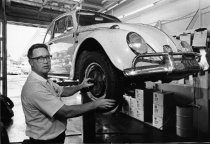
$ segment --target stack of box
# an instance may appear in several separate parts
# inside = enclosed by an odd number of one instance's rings
[[[175,105],[173,103],[173,94],[168,92],[154,92],[153,95],[153,118],[152,122],[153,126],[161,130],[166,130],[167,128],[175,126]]]
[[[143,117],[142,121],[151,123],[152,121],[152,112],[153,108],[152,110],[153,104],[153,90],[149,89],[139,90],[141,89],[136,89],[136,93],[137,105],[138,111],[136,111],[140,114],[139,119],[140,121],[142,117]]]
[[[137,118],[137,102],[136,98],[130,97],[130,106],[129,109],[130,107],[129,113],[130,111],[129,115],[134,118]]]
[[[137,103],[136,99],[132,97],[127,95],[123,95],[124,101],[122,107],[122,113],[123,113],[130,116],[134,118],[137,118]]]
[[[135,95],[134,97],[125,95],[123,96],[124,98],[124,102],[122,108],[122,112],[138,120],[143,121],[152,122],[152,97],[153,99],[152,94],[154,93],[150,90],[135,89]]]
[[[136,119],[141,120],[139,121],[144,121],[144,90],[139,89],[135,89],[135,96],[137,104],[137,112]]]

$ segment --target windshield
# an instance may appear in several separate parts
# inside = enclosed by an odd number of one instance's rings
[[[121,22],[120,20],[115,17],[108,15],[103,14],[101,13],[89,11],[87,11],[81,10],[77,12],[77,22],[79,19],[79,22],[78,22],[80,26],[86,26],[95,24],[106,23],[117,23]]]

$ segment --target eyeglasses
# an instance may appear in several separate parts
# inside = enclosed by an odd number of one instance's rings
[[[52,57],[52,55],[48,55],[46,56],[42,56],[30,58],[30,59],[34,59],[38,61],[40,63],[44,62],[45,60],[50,61]]]

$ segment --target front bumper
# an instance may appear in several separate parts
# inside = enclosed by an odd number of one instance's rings
[[[198,63],[199,58],[200,60],[200,56],[199,54],[194,52],[189,52],[191,53],[161,53],[147,54],[137,55],[134,59],[132,63],[132,67],[127,69],[124,69],[124,75],[127,77],[138,76],[149,75],[164,74],[171,75],[176,74],[191,74],[199,72],[201,69]],[[155,57],[159,59],[159,60],[151,59]]]

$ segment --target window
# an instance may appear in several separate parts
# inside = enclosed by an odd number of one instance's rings
[[[55,37],[57,37],[64,33],[65,29],[65,17],[62,18],[56,21],[55,25],[54,36]]]
[[[72,18],[71,16],[67,16],[66,21],[66,31],[70,31],[73,27],[73,23]]]
[[[45,37],[44,42],[45,43],[49,42],[52,37],[53,26],[52,24],[48,30],[48,32],[47,32]]]
[[[55,24],[54,37],[57,37],[63,34],[64,33],[65,33],[71,30],[73,27],[72,17],[70,16],[67,16],[63,17],[61,19],[57,20]]]
[[[110,23],[115,22],[113,23],[118,23],[121,21],[115,17],[107,15],[101,13],[93,12],[86,11],[80,10],[82,11],[77,12],[77,19],[80,26],[86,26],[95,24],[106,23]]]

